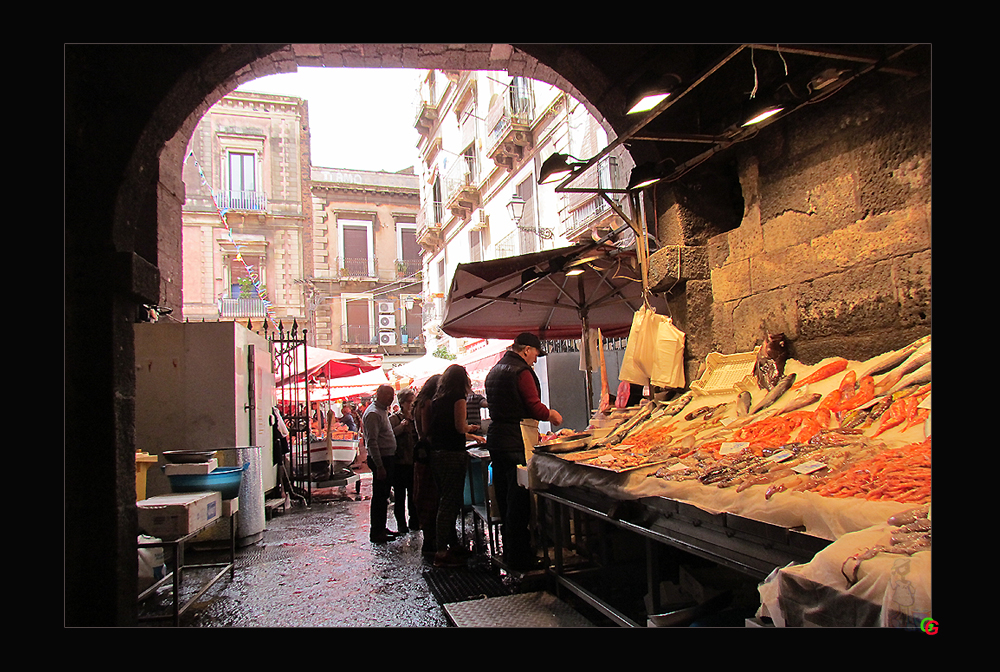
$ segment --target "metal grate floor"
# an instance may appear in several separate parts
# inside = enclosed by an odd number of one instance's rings
[[[464,567],[451,569],[429,568],[423,572],[423,576],[439,604],[445,604],[508,595],[512,592],[502,581],[496,570],[489,568]]]
[[[450,620],[458,627],[508,627],[527,628],[550,627],[594,627],[589,621],[571,607],[551,594],[543,592],[535,592],[445,604],[443,606]]]

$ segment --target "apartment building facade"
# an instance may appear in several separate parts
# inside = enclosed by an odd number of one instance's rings
[[[411,169],[397,173],[313,167],[311,182],[314,218],[311,236],[312,259],[309,273],[303,280],[308,321],[316,333],[316,345],[344,352],[381,353],[387,365],[404,362],[425,352],[422,328],[422,252],[416,241],[416,224],[420,195],[417,177]]]
[[[403,362],[425,353],[422,329],[422,251],[415,241],[420,192],[414,170],[394,173],[311,166],[308,103],[300,98],[237,91],[226,96],[206,112],[191,138],[184,173],[186,200],[182,209],[184,320],[230,320],[262,327],[265,321],[290,329],[293,323],[306,330],[310,345],[339,351],[382,354],[387,364]]]
[[[585,161],[608,145],[607,133],[584,106],[561,90],[541,82],[496,71],[454,71],[428,70],[422,81],[416,106],[415,126],[419,133],[421,206],[416,221],[417,240],[424,253],[424,329],[430,350],[444,349],[459,356],[472,344],[464,339],[453,339],[441,332],[441,321],[451,279],[459,263],[511,256],[555,248],[598,237],[621,226],[622,221],[595,188],[623,188],[632,166],[625,150],[608,155],[574,181],[573,188],[596,191],[555,192],[556,183],[538,184],[539,171],[544,160],[557,151]]]
[[[183,173],[186,199],[182,208],[183,270],[183,317],[190,321],[234,320],[260,327],[266,320],[290,329],[293,322],[303,325],[306,315],[301,280],[306,270],[312,201],[309,186],[309,140],[307,103],[299,98],[267,94],[232,92],[210,108],[196,128],[189,143]]]

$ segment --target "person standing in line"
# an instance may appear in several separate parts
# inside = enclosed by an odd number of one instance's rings
[[[484,438],[473,434],[479,425],[469,425],[467,421],[466,397],[471,390],[471,381],[465,368],[454,363],[442,374],[437,391],[431,404],[431,464],[439,494],[435,531],[437,547],[434,559],[434,567],[463,567],[466,561],[460,556],[455,532],[456,522],[461,511],[469,457],[466,451],[466,443],[469,439],[484,443]]]
[[[467,405],[467,421],[469,425],[475,425],[479,428],[473,433],[480,435],[484,435],[481,425],[481,417],[480,408],[488,408],[488,403],[485,396],[474,391],[468,394],[466,401]]]
[[[394,491],[394,513],[399,533],[419,528],[414,498],[414,449],[417,439],[416,430],[412,414],[415,392],[407,387],[396,395],[400,410],[388,416],[396,438],[396,453],[394,463],[393,493]],[[407,522],[407,509],[409,513],[409,526]]]
[[[396,538],[397,534],[388,530],[386,526],[388,511],[388,504],[393,474],[394,458],[396,451],[396,440],[388,415],[388,409],[395,395],[391,385],[381,385],[377,390],[374,400],[366,409],[362,417],[367,455],[367,462],[372,474],[372,497],[370,507],[370,541],[374,543],[385,543]]]
[[[521,427],[522,421],[547,421],[557,426],[562,423],[562,416],[558,411],[548,408],[540,399],[541,385],[533,369],[538,357],[545,355],[538,337],[529,333],[522,333],[516,337],[510,348],[493,367],[486,378],[485,384],[491,419],[487,435],[487,448],[490,454],[494,487],[501,518],[501,534],[504,562],[513,569],[523,571],[531,570],[537,563],[535,552],[531,547],[530,525],[531,503],[529,491],[517,484],[517,467],[526,465],[526,449]]]
[[[423,537],[421,550],[424,556],[432,558],[436,550],[435,532],[437,505],[439,497],[430,466],[430,414],[431,402],[437,390],[441,374],[436,374],[429,377],[416,396],[412,412],[417,433],[417,441],[414,451],[414,497],[417,509],[417,521]]]

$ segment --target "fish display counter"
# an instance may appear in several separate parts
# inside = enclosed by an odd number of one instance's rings
[[[537,451],[528,466],[543,493],[547,487],[559,493],[592,493],[615,501],[631,501],[648,511],[647,521],[654,519],[658,501],[682,504],[722,520],[726,516],[800,534],[819,541],[815,568],[847,563],[853,555],[861,558],[862,574],[893,566],[894,559],[920,557],[906,578],[929,596],[930,528],[902,543],[876,543],[860,549],[858,535],[885,528],[890,520],[931,504],[930,371],[930,336],[904,347],[859,363],[835,356],[809,366],[790,358],[761,376],[758,369],[722,389],[708,390],[698,385],[668,402],[647,401],[608,423],[577,451],[557,453]],[[839,572],[820,571],[812,580],[835,591],[860,590]],[[773,553],[768,561],[753,566],[764,575],[786,569]],[[799,573],[808,572],[809,559],[792,556]],[[864,601],[882,603],[882,597],[866,591]],[[885,588],[885,577],[864,584]],[[784,577],[769,588],[790,582]]]

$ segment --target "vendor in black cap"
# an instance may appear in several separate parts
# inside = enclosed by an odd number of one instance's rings
[[[505,564],[514,569],[524,571],[532,569],[537,562],[530,540],[530,498],[528,490],[517,485],[517,465],[526,465],[526,448],[521,425],[547,421],[557,426],[563,422],[559,412],[544,405],[540,399],[541,385],[532,368],[538,357],[545,356],[539,337],[530,333],[522,333],[516,337],[510,348],[494,366],[486,377],[485,386],[491,421],[487,435],[487,448],[490,453],[497,502],[502,520],[502,538]]]

